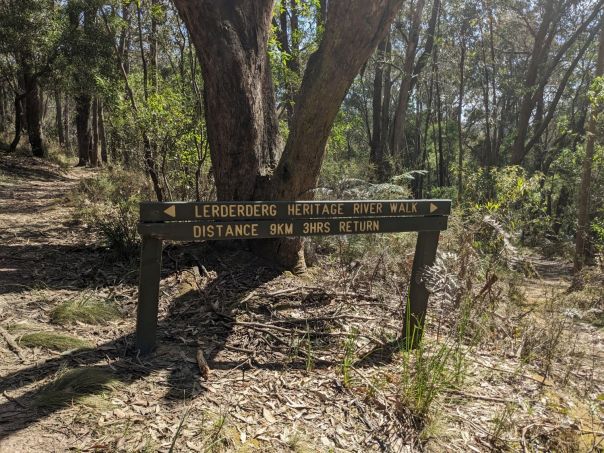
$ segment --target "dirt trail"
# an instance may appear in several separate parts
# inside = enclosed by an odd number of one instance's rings
[[[231,450],[269,451],[376,450],[384,437],[400,446],[413,441],[416,431],[382,413],[368,410],[367,402],[354,397],[334,378],[341,363],[340,341],[347,333],[331,333],[346,328],[364,329],[374,335],[367,323],[374,322],[373,329],[398,331],[400,326],[383,322],[399,310],[396,298],[386,301],[364,294],[350,296],[333,281],[325,286],[334,292],[317,291],[318,283],[278,273],[253,256],[241,251],[215,251],[203,247],[166,247],[162,272],[158,350],[150,357],[140,358],[132,354],[137,268],[114,258],[84,226],[72,220],[72,209],[66,203],[67,193],[91,170],[73,169],[64,173],[41,162],[32,165],[30,160],[7,159],[0,164],[0,325],[7,328],[16,322],[26,322],[38,329],[73,335],[92,343],[93,349],[60,353],[36,347],[21,349],[22,360],[0,336],[0,452],[85,450],[126,451],[167,451],[176,437],[176,451],[204,451],[217,446]],[[64,404],[45,410],[32,404],[44,388],[64,368],[84,368],[108,373],[119,381],[119,390],[90,404]],[[113,300],[124,315],[120,320],[103,325],[54,325],[49,320],[51,310],[66,300],[78,300],[84,297]],[[209,382],[200,380],[196,356],[202,351],[212,370]],[[323,332],[310,343],[305,328]],[[187,420],[181,432],[177,429],[184,416]],[[18,342],[20,333],[10,333]]]
[[[7,179],[6,184],[0,184],[0,243],[3,253],[0,254],[0,282],[4,294],[7,287],[29,281],[34,283],[37,272],[42,271],[46,255],[62,247],[86,247],[86,236],[82,235],[80,230],[73,228],[72,210],[67,199],[69,193],[83,177],[90,177],[93,173],[90,169],[74,168],[67,172],[40,160],[32,163],[16,158],[0,163],[0,177],[4,174]]]
[[[399,378],[401,365],[389,355],[368,355],[381,335],[393,336],[399,331],[400,301],[396,294],[351,293],[340,275],[321,269],[321,274],[304,279],[272,271],[265,263],[244,252],[217,251],[203,246],[167,247],[162,274],[158,352],[149,358],[132,356],[137,268],[114,257],[85,226],[75,221],[67,196],[82,178],[95,174],[89,169],[74,168],[65,172],[45,162],[12,158],[0,160],[0,327],[23,321],[46,330],[75,335],[92,343],[93,349],[62,353],[36,348],[22,348],[22,360],[0,336],[0,452],[63,451],[70,449],[110,451],[167,451],[176,437],[176,451],[205,451],[215,445],[230,451],[412,451],[408,444],[420,444],[414,422],[390,408],[399,406],[379,388],[370,399],[366,395],[368,382],[390,387]],[[574,325],[578,346],[559,365],[575,383],[572,396],[519,363],[514,350],[478,350],[469,355],[466,387],[460,392],[452,392],[439,404],[437,426],[426,448],[431,451],[486,451],[499,448],[492,436],[499,416],[511,431],[508,447],[530,451],[533,445],[562,449],[549,441],[600,429],[602,413],[585,411],[590,399],[604,391],[601,375],[604,340],[601,330],[580,321]],[[60,369],[78,367],[102,371],[118,377],[119,390],[86,404],[66,404],[50,409],[39,409],[31,404],[45,384],[51,381]],[[115,301],[124,317],[106,325],[54,325],[49,322],[49,311],[61,302],[85,296]],[[564,294],[570,273],[565,264],[536,258],[532,261],[540,277],[526,279],[521,286],[526,295],[527,313]],[[343,343],[353,328],[362,333],[357,339],[359,360],[349,389],[342,385]],[[212,369],[210,381],[200,380],[196,355],[202,351]],[[587,435],[584,452],[597,442]]]

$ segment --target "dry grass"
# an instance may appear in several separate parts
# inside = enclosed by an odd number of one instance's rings
[[[92,395],[100,395],[112,391],[117,387],[118,381],[114,376],[105,369],[95,368],[79,368],[76,369],[60,371],[57,375],[54,380],[44,386],[33,399],[32,405],[41,408],[60,408],[74,402],[86,402]]]
[[[115,305],[108,301],[106,301],[85,297],[85,298],[69,300],[56,307],[51,313],[51,322],[55,324],[73,324],[79,322],[90,324],[105,324],[120,317],[120,313]]]
[[[33,332],[24,334],[18,338],[19,344],[28,347],[38,347],[61,352],[76,349],[91,348],[92,344],[85,340],[71,336],[48,331],[44,332]]]

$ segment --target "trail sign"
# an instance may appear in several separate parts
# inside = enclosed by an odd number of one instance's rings
[[[451,200],[363,200],[359,201],[286,201],[264,202],[144,202],[140,204],[140,221],[138,230],[142,237],[141,263],[137,315],[136,340],[138,350],[144,354],[154,350],[156,338],[162,241],[194,241],[278,238],[282,237],[386,233],[415,231],[419,232],[417,240],[405,317],[404,335],[415,343],[420,340],[427,307],[428,292],[421,280],[421,269],[434,263],[440,231],[445,230],[451,207]]]

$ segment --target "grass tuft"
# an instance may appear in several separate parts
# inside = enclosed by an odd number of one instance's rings
[[[19,344],[28,347],[39,347],[56,351],[65,351],[75,349],[87,348],[92,347],[91,343],[85,340],[79,338],[53,332],[33,332],[22,335],[18,338]]]
[[[32,401],[32,406],[40,408],[60,408],[74,402],[79,403],[86,403],[92,395],[100,395],[113,390],[117,387],[118,381],[114,376],[105,369],[95,368],[79,368],[60,372],[54,380],[42,387]]]
[[[89,324],[104,324],[120,317],[120,313],[115,305],[110,302],[88,298],[69,300],[56,307],[51,313],[51,322],[55,324],[72,324],[78,322]]]

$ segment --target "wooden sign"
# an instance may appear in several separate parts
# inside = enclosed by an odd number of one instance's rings
[[[259,239],[304,236],[390,233],[415,231],[419,232],[416,245],[403,332],[404,337],[412,339],[413,347],[420,341],[427,307],[428,292],[420,278],[422,268],[434,264],[440,231],[445,230],[451,209],[451,200],[399,200],[343,201],[331,201],[224,202],[175,202],[171,203],[147,202],[140,203],[140,221],[138,229],[142,237],[141,262],[136,334],[138,351],[143,354],[151,352],[155,347],[157,323],[162,240],[189,241]]]
[[[143,202],[140,206],[140,222],[171,221],[204,220],[285,219],[310,218],[393,216],[405,216],[450,215],[451,200],[379,200],[377,201],[328,201],[262,202],[231,202],[197,203],[180,202],[172,203]]]

